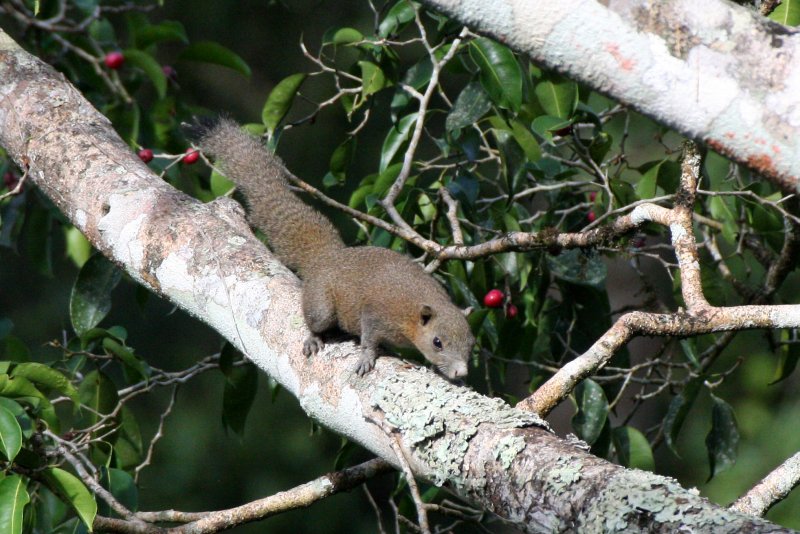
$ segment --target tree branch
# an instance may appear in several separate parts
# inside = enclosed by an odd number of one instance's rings
[[[765,521],[724,510],[664,477],[616,466],[554,436],[539,417],[447,382],[428,370],[391,358],[379,358],[375,369],[364,379],[351,373],[360,349],[352,342],[331,344],[313,358],[303,357],[301,347],[307,331],[302,319],[298,281],[252,235],[238,206],[226,197],[205,205],[177,191],[151,173],[116,134],[110,123],[55,71],[21,49],[0,30],[0,143],[16,162],[30,161],[30,178],[101,251],[113,259],[136,280],[214,327],[295,397],[310,416],[397,466],[389,438],[370,421],[389,425],[401,440],[409,466],[416,476],[447,488],[464,498],[517,523],[528,532],[567,530],[602,531],[607,525],[631,531],[690,529],[696,532],[714,532],[722,522],[731,530],[754,532],[789,532]]]

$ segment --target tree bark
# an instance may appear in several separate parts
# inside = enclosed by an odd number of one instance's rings
[[[796,192],[800,178],[800,33],[725,0],[610,0],[602,3],[596,0],[499,0],[491,2],[448,0],[423,0],[424,4],[442,12],[528,56],[536,62],[563,73],[675,129],[763,175],[788,192]]]
[[[681,528],[696,532],[790,532],[763,520],[721,509],[667,478],[614,465],[554,436],[538,416],[447,382],[426,369],[389,357],[380,358],[375,369],[365,378],[351,372],[359,352],[354,342],[331,344],[313,359],[302,356],[302,342],[307,333],[301,314],[299,283],[250,232],[239,206],[226,198],[205,205],[179,192],[155,176],[117,136],[108,120],[93,108],[60,74],[21,49],[0,29],[0,144],[94,245],[144,286],[172,301],[218,331],[297,398],[308,415],[395,465],[401,465],[391,446],[398,443],[412,472],[516,523],[529,532],[580,531],[673,532]]]

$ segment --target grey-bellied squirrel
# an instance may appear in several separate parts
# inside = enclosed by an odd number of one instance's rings
[[[258,139],[246,133],[233,121],[224,118],[194,131],[201,151],[215,157],[222,172],[237,185],[247,200],[250,222],[265,233],[275,255],[303,279],[302,306],[305,320],[312,333],[305,341],[303,351],[306,356],[314,354],[324,346],[319,334],[337,326],[346,332],[360,337],[362,353],[355,370],[361,376],[374,368],[377,345],[414,346],[445,376],[451,379],[467,376],[469,358],[475,341],[464,314],[451,300],[440,284],[407,256],[388,249],[369,246],[347,247],[335,227],[319,212],[299,199],[288,187],[287,170],[280,159],[267,150]]]

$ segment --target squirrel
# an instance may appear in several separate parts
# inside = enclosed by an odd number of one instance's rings
[[[378,345],[417,348],[449,381],[467,376],[468,362],[475,340],[463,311],[453,304],[443,287],[419,265],[403,254],[384,248],[369,246],[346,246],[337,230],[326,217],[296,196],[289,188],[289,172],[278,157],[266,149],[258,139],[241,130],[238,124],[228,118],[222,118],[194,129],[193,133],[201,150],[215,158],[221,171],[236,184],[245,197],[251,224],[264,232],[274,253],[287,266],[296,272],[303,281],[302,298],[303,315],[311,334],[304,342],[303,352],[307,357],[316,354],[324,345],[320,335],[336,327],[360,338],[361,354],[354,371],[361,377],[374,368]]]

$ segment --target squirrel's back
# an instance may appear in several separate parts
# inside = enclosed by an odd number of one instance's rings
[[[237,123],[223,118],[202,132],[198,144],[203,152],[214,156],[221,171],[239,187],[247,200],[251,223],[265,233],[273,250],[282,262],[299,273],[301,277],[316,265],[322,265],[328,262],[332,256],[332,252],[345,246],[337,230],[322,214],[305,203],[290,191],[287,179],[289,172],[278,157],[267,150],[258,139],[241,130]]]

